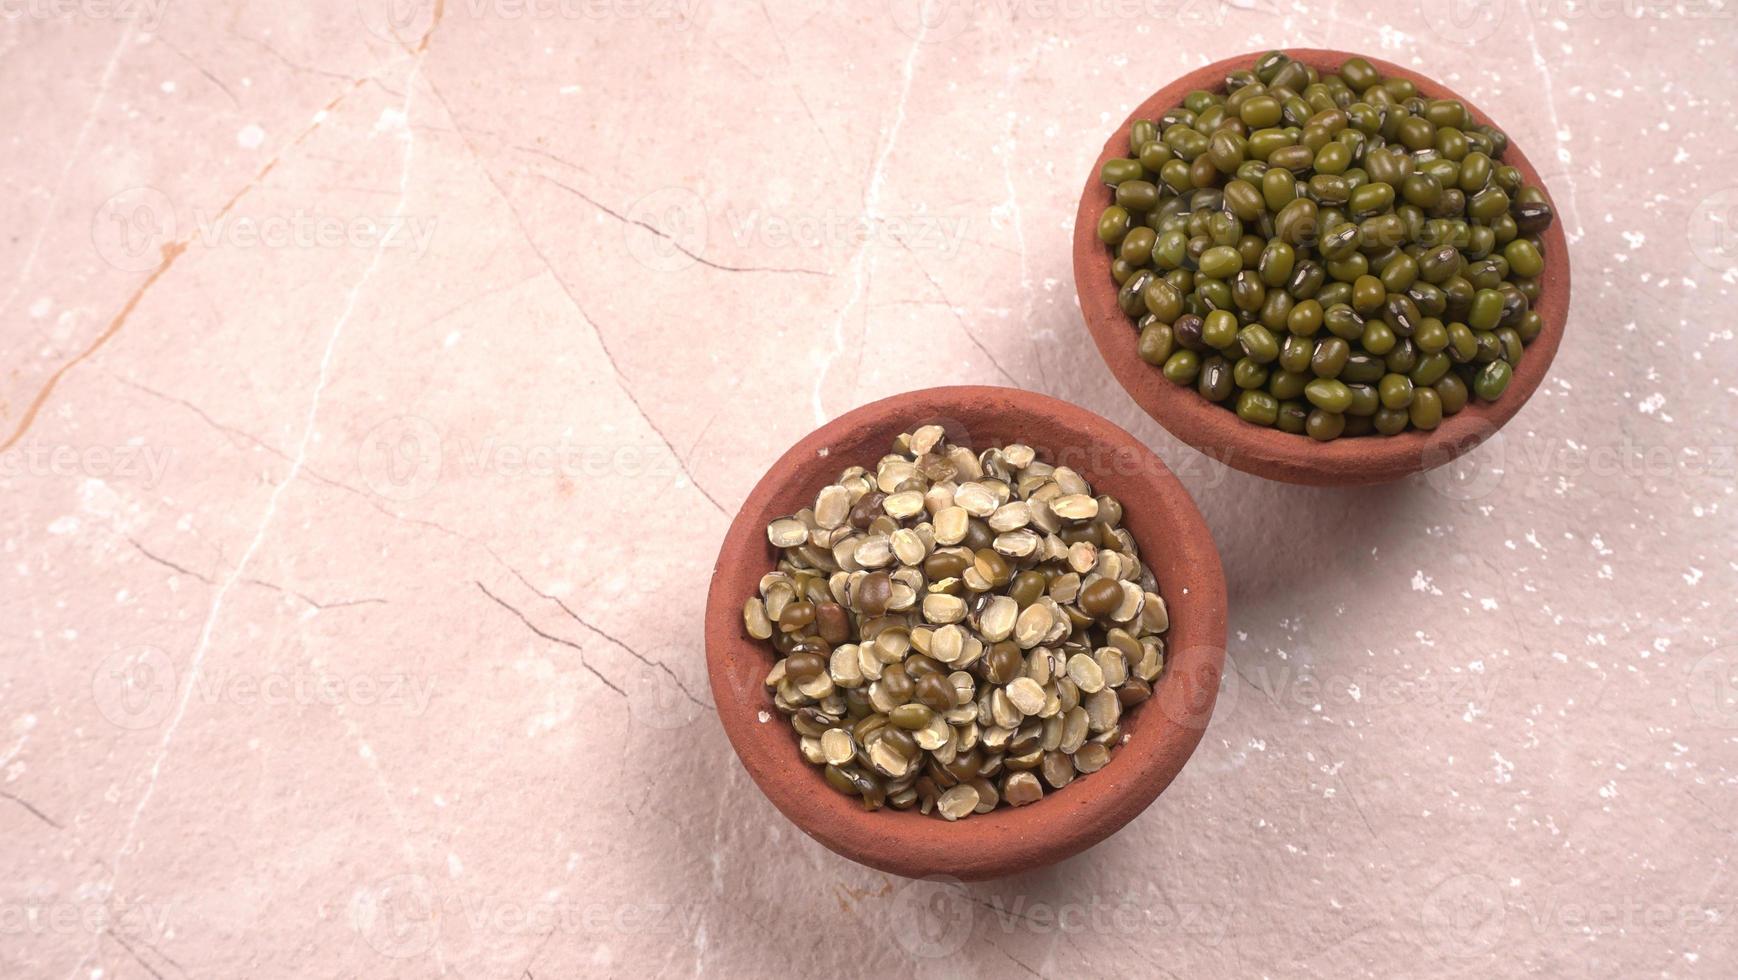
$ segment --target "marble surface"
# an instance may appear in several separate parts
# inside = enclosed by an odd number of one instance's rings
[[[18,0],[0,8],[5,223],[0,259],[0,974],[10,977],[404,976],[529,977],[881,973],[995,976],[1731,976],[1738,971],[1738,619],[1734,521],[1738,184],[1731,169],[1738,13],[1717,3],[1298,3],[1108,0],[863,3],[690,0],[380,0],[212,5],[172,0]],[[793,830],[745,779],[712,712],[698,643],[704,591],[722,530],[766,465],[819,421],[900,390],[949,383],[1015,384],[1082,404],[1143,436],[1183,476],[1219,539],[1231,590],[1231,675],[1203,746],[1168,793],[1119,835],[1057,868],[978,886],[895,880],[841,860]],[[1209,463],[1138,412],[1093,353],[1074,299],[1067,245],[1075,197],[1105,133],[1151,90],[1190,66],[1283,42],[1358,49],[1441,76],[1496,115],[1541,165],[1567,224],[1578,292],[1554,375],[1501,436],[1449,470],[1385,488],[1337,492],[1272,485]]]

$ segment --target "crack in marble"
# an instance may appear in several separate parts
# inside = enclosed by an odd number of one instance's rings
[[[667,435],[641,404],[630,380],[623,371],[606,341],[602,330],[586,311],[578,299],[568,288],[551,266],[551,273],[580,316],[592,330],[618,381],[618,386],[647,424],[670,451],[689,482],[722,516],[729,517],[730,513],[696,478]]]
[[[280,51],[262,39],[235,31],[225,29],[228,35],[256,46],[263,50],[284,65],[294,71],[348,81],[352,77],[342,73],[330,71],[294,62]]]
[[[531,622],[525,614],[486,587],[480,580],[473,583],[490,599],[515,616],[534,634],[547,640],[570,648],[579,653],[580,665],[592,674],[608,688],[624,698],[627,697],[625,690],[610,679],[586,660],[583,647],[572,641],[544,631]]]
[[[319,483],[355,496],[377,512],[395,521],[428,528],[475,545],[487,547],[483,540],[429,519],[409,516],[386,508],[374,494],[324,474],[307,464],[302,472]],[[246,431],[218,421],[190,401],[164,393],[119,375],[112,375],[120,382],[147,394],[183,407],[220,432],[239,437],[286,462],[292,459],[288,454]]]
[[[1041,980],[1049,980],[1046,976],[1019,959],[997,944],[991,943],[990,946],[1028,974]]]
[[[900,240],[901,244],[911,256],[911,263],[930,284],[941,298],[942,303],[959,326],[960,330],[974,346],[985,356],[1001,375],[1005,379],[1013,386],[1020,387],[1020,382],[1007,370],[990,350],[972,331],[945,290],[924,265],[918,261],[908,243]]]
[[[111,374],[116,381],[141,392],[187,409],[212,428],[231,437],[231,442],[239,438],[288,462],[289,456],[258,437],[236,427],[219,422],[200,407],[183,398],[163,392],[123,376]]]
[[[471,295],[464,300],[449,308],[427,321],[426,326],[430,328],[490,298],[515,291],[520,287],[541,277],[541,273],[532,273],[505,285],[480,291]]]
[[[672,680],[691,702],[703,708],[711,709],[713,706],[697,698],[678,675],[662,660],[649,658],[613,634],[593,624],[580,615],[561,598],[538,588],[513,566],[509,565],[497,555],[493,556],[523,584],[541,597],[556,604],[576,623],[591,633],[600,637],[627,653],[645,666],[658,669]]]
[[[524,980],[535,980],[534,976],[530,970],[545,949],[551,938],[560,927],[560,923],[556,923],[545,932],[527,959],[519,975]]]
[[[965,889],[970,886],[961,886],[961,896],[968,901],[990,910],[998,917],[1008,917],[1027,922],[1035,926],[1052,928],[1056,925],[1053,921],[1038,918],[1017,908],[1002,905],[999,901],[991,901],[980,898]],[[1066,930],[1060,930],[1052,937],[1052,948],[1057,941],[1066,941],[1084,961],[1086,955],[1074,939]],[[1166,905],[1170,904],[1166,898]]]
[[[173,53],[180,57],[190,65],[201,75],[225,94],[235,108],[239,109],[241,104],[231,88],[210,70],[195,60],[185,51],[170,41],[164,36],[158,35],[157,40]]]
[[[693,457],[718,418],[718,412],[713,412],[708,417],[700,432],[691,443],[688,453],[684,456],[684,462],[691,465]]]
[[[1028,246],[1024,232],[1023,211],[1019,203],[1018,192],[1012,176],[1011,163],[1018,144],[1014,132],[1018,116],[1011,112],[1004,152],[1000,153],[1004,183],[1007,194],[1006,204],[1012,212],[1016,242],[1018,246],[1020,283],[1023,296],[1020,322],[1030,325],[1036,301],[1030,269]],[[1035,330],[1027,329],[1024,333],[1031,339],[1036,355],[1033,360],[1040,377],[1048,388],[1050,382],[1044,363],[1043,351]],[[1005,77],[1007,85],[1012,88],[1018,66],[1011,65]]]
[[[24,589],[28,602],[33,637],[41,668],[35,673],[42,678],[54,703],[64,703],[54,677],[55,672],[48,667],[51,661],[43,627],[38,589]],[[19,521],[21,543],[28,543],[30,526],[23,494],[14,494],[14,502]],[[0,765],[9,765],[23,750],[30,740],[32,728],[19,733],[19,737]],[[45,550],[25,548],[24,555],[45,554]]]
[[[130,296],[121,309],[99,335],[79,353],[54,371],[27,406],[12,434],[4,443],[0,443],[0,453],[11,448],[22,439],[62,378],[73,369],[93,355],[120,331],[151,287],[165,275],[187,248],[187,242],[174,242],[162,247],[162,261]]]
[[[793,82],[790,86],[811,125],[819,136],[830,158],[835,165],[844,166],[825,131],[821,125],[804,93],[802,85]],[[765,0],[760,0],[758,5],[763,17],[767,22],[769,31],[778,47],[787,68],[795,70],[796,66],[791,56],[787,45],[767,7]]]
[[[137,963],[156,980],[165,980],[162,974],[156,969],[125,939],[113,929],[105,929],[104,934],[115,940],[131,957]]]
[[[593,176],[592,171],[566,158],[547,150],[537,147],[520,144],[512,144],[510,149],[546,158],[587,176]],[[489,132],[486,130],[479,130],[473,127],[472,132]],[[498,137],[502,134],[488,133]]]
[[[728,265],[711,260],[692,250],[663,230],[643,220],[630,217],[606,205],[576,188],[545,174],[535,174],[542,180],[578,198],[619,222],[640,228],[665,241],[684,255],[701,265],[719,271],[737,273],[759,273],[804,275],[832,278],[830,272],[799,267],[740,266]]]
[[[1340,783],[1358,816],[1373,840],[1379,840],[1379,837],[1352,788],[1349,781],[1343,773],[1336,772],[1335,777]]]
[[[1551,134],[1554,161],[1560,167],[1563,180],[1568,189],[1565,203],[1575,210],[1577,188],[1574,173],[1567,149],[1562,140],[1563,127],[1559,114],[1553,81],[1553,73],[1540,49],[1534,16],[1525,16],[1528,25],[1527,38],[1533,62],[1540,75],[1545,97],[1545,104],[1553,130]],[[1580,224],[1577,216],[1576,225]]]
[[[344,330],[354,314],[361,295],[378,270],[385,255],[384,242],[374,248],[370,262],[349,291],[342,311],[330,330],[319,361],[315,383],[306,413],[302,436],[288,474],[272,490],[256,531],[231,573],[218,588],[187,667],[185,689],[166,723],[149,771],[149,779],[127,823],[125,836],[110,863],[111,873],[104,891],[110,894],[121,873],[124,857],[137,838],[139,824],[155,793],[163,768],[192,699],[216,626],[229,593],[243,580],[244,572],[263,543],[275,517],[283,493],[297,480],[309,453],[317,425],[319,408],[328,383],[333,357]],[[391,214],[394,219],[401,217],[407,202],[415,147],[414,135],[406,127],[400,177],[400,198]],[[421,64],[417,62],[410,74],[401,114],[408,121],[414,99],[415,79]]]
[[[416,48],[418,54],[426,52],[431,44],[434,33],[440,26],[444,18],[445,10],[445,0],[435,0],[435,4],[431,18],[431,22]]]
[[[208,585],[213,584],[213,579],[208,575],[194,571],[164,557],[158,555],[148,549],[135,538],[129,535],[126,539],[139,553],[149,560],[174,571],[178,573],[192,577]]]
[[[899,97],[894,108],[893,119],[869,176],[864,211],[865,223],[872,229],[879,219],[880,198],[885,184],[886,168],[904,125],[906,112],[912,89],[917,57],[927,39],[930,25],[928,0],[924,0],[920,13],[921,25],[903,61]],[[867,234],[850,263],[853,270],[852,291],[831,325],[832,350],[816,373],[811,399],[815,425],[821,425],[827,420],[822,395],[831,366],[845,349],[845,321],[862,300],[869,280],[873,275],[873,234]]]
[[[22,418],[12,434],[0,447],[0,453],[10,448],[23,438],[60,381],[66,374],[93,355],[119,332],[151,288],[166,275],[195,239],[196,233],[161,247],[162,261],[135,290],[102,333],[82,351],[53,372],[43,386],[29,403]],[[244,196],[256,188],[286,154],[300,146],[348,96],[367,82],[368,78],[354,79],[349,87],[331,100],[316,115],[314,121],[281,151],[259,169],[251,180],[231,197],[214,216],[213,222],[222,220]]]
[[[242,579],[242,584],[258,586],[301,601],[314,608],[322,611],[371,604],[386,604],[387,600],[378,597],[324,602],[315,599],[299,591],[257,578]],[[215,577],[188,568],[151,551],[135,538],[129,535],[126,539],[144,558],[209,585],[216,585]]]
[[[0,301],[0,316],[5,314],[27,283],[35,265],[42,241],[51,227],[55,227],[54,212],[91,130],[98,112],[106,100],[117,67],[122,55],[135,33],[136,22],[129,19],[99,79],[98,90],[89,107],[65,159],[44,211],[44,215],[11,288],[5,298]],[[1,446],[0,450],[10,446],[15,439]]]
[[[57,830],[63,830],[64,826],[56,820],[50,817],[39,808],[30,802],[8,791],[0,789],[0,797],[11,801],[17,804],[42,822]]]
[[[663,430],[643,407],[598,325],[587,312],[577,296],[536,241],[517,206],[486,165],[437,85],[430,78],[429,83],[431,91],[446,110],[450,120],[476,166],[506,206],[525,242],[593,334],[610,365],[618,388],[632,404],[635,410],[669,450],[691,485],[722,515],[728,517],[730,512],[698,481]]]

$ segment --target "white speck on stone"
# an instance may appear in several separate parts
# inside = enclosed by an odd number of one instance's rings
[[[1665,405],[1665,396],[1661,393],[1656,392],[1648,397],[1638,404],[1638,410],[1645,414],[1654,414]]]
[[[81,525],[79,519],[72,515],[66,515],[57,519],[48,526],[48,533],[56,535],[67,535],[77,532]]]
[[[389,106],[382,110],[371,131],[370,136],[379,135],[383,133],[408,134],[408,114],[400,108]]]
[[[29,309],[29,315],[34,319],[40,319],[46,316],[52,310],[52,300],[48,297],[41,297],[32,304]]]
[[[1494,763],[1495,781],[1499,784],[1505,784],[1512,781],[1514,769],[1514,763],[1506,759],[1498,752],[1492,751],[1492,758]]]
[[[763,710],[762,710],[757,713],[757,721],[762,724],[764,724],[770,721],[771,717],[769,713]]]
[[[120,497],[105,481],[93,477],[82,480],[78,492],[81,510],[86,513],[97,516],[109,516],[115,513],[120,504]]]
[[[1692,586],[1697,585],[1703,576],[1703,571],[1692,566],[1689,571],[1682,576],[1687,584]]]
[[[265,140],[265,131],[258,124],[250,123],[237,132],[237,142],[242,148],[251,150],[259,148]]]

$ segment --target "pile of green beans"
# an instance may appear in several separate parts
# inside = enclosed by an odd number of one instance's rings
[[[1114,189],[1114,203],[1099,216],[1098,237],[1112,252],[1121,309],[1137,322],[1139,355],[1177,385],[1186,385],[1250,423],[1319,439],[1433,429],[1475,397],[1492,402],[1502,395],[1521,356],[1544,326],[1534,306],[1545,261],[1541,238],[1554,214],[1541,188],[1525,185],[1519,169],[1501,162],[1508,140],[1502,132],[1475,122],[1461,101],[1423,98],[1410,80],[1383,77],[1366,59],[1353,57],[1328,76],[1276,50],[1226,77],[1223,93],[1196,90],[1156,120],[1139,120],[1130,128],[1129,157],[1107,160],[1100,177]]]

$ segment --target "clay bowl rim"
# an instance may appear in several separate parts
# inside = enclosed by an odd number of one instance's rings
[[[1150,449],[1122,428],[1082,408],[1024,390],[963,385],[914,391],[865,405],[819,427],[782,455],[747,497],[722,541],[708,596],[705,621],[707,671],[720,721],[738,757],[762,792],[791,822],[832,850],[863,865],[911,878],[939,875],[973,881],[1036,868],[1067,858],[1105,839],[1145,809],[1170,783],[1195,749],[1210,718],[1225,655],[1227,586],[1212,535],[1188,491]],[[1105,768],[1025,808],[1002,808],[955,823],[909,811],[864,812],[856,801],[838,793],[799,755],[796,735],[775,709],[761,682],[775,660],[770,646],[747,635],[741,609],[774,559],[764,528],[769,521],[812,504],[813,496],[846,465],[869,463],[888,451],[895,434],[929,422],[945,424],[951,437],[972,439],[975,446],[1018,437],[1021,430],[1057,435],[1055,448],[1026,438],[1043,456],[1089,449],[1104,463],[1097,468],[1069,459],[1101,491],[1128,502],[1125,520],[1156,575],[1171,616],[1166,668],[1150,699],[1126,715],[1127,740]]]
[[[1190,387],[1174,385],[1138,356],[1133,324],[1117,303],[1117,289],[1110,274],[1111,253],[1096,237],[1097,219],[1114,194],[1098,177],[1105,160],[1126,155],[1128,134],[1135,119],[1156,117],[1195,89],[1222,90],[1226,71],[1251,66],[1263,52],[1251,52],[1220,60],[1185,74],[1147,98],[1113,131],[1089,172],[1074,227],[1074,270],[1077,296],[1088,329],[1104,361],[1133,400],[1177,438],[1235,468],[1266,478],[1311,485],[1362,485],[1386,482],[1439,466],[1476,447],[1508,422],[1531,397],[1548,373],[1566,329],[1570,292],[1570,264],[1561,209],[1545,234],[1546,268],[1540,279],[1541,297],[1535,306],[1544,322],[1540,335],[1529,345],[1505,395],[1493,404],[1473,401],[1430,433],[1411,429],[1397,436],[1343,438],[1327,443],[1242,421],[1234,412],[1205,401]],[[1425,98],[1459,98],[1478,122],[1496,125],[1487,113],[1444,84],[1382,59],[1334,49],[1285,49],[1290,56],[1320,70],[1334,70],[1348,58],[1363,56],[1385,75],[1410,79]],[[1503,161],[1519,168],[1528,184],[1541,186],[1555,207],[1555,199],[1509,129],[1511,140]]]

